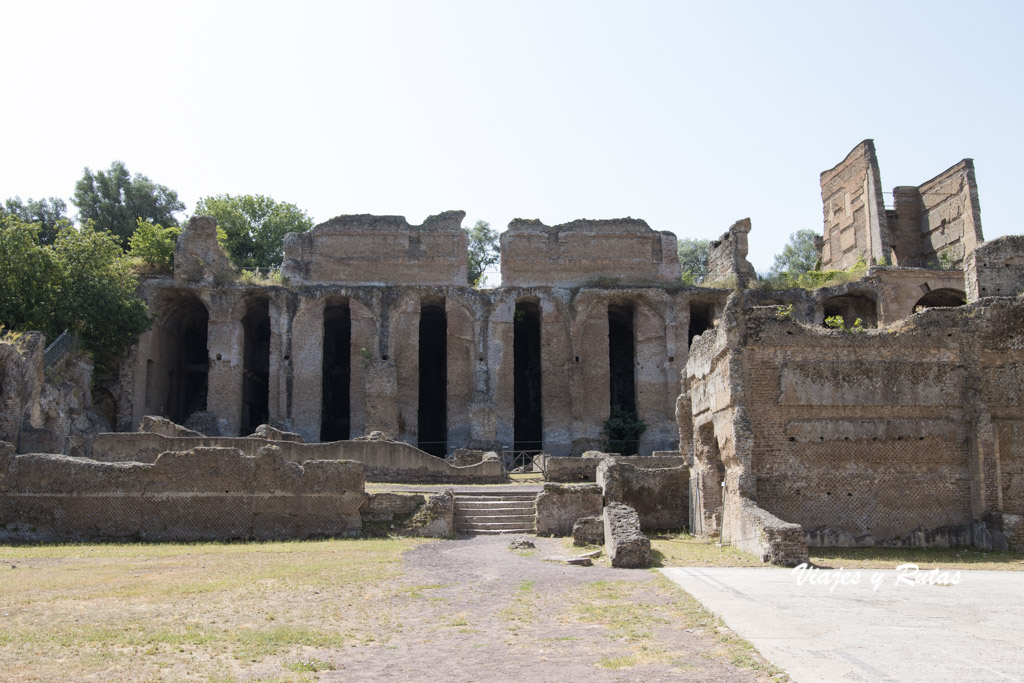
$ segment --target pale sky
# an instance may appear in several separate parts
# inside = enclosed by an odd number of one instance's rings
[[[197,199],[206,195],[257,193],[294,203],[319,222],[346,213],[399,214],[418,224],[428,215],[455,208],[502,229],[514,218],[537,218],[550,225],[580,218],[635,217],[684,237],[716,238],[740,217],[752,217],[751,261],[764,271],[792,231],[823,228],[818,177],[866,137],[876,140],[884,190],[921,183],[966,157],[975,158],[985,238],[1024,232],[1015,214],[1024,146],[1022,94],[1024,2],[1001,2],[520,2],[69,2],[1,1],[0,59],[5,97],[0,112],[0,197],[70,197],[84,167],[104,170],[115,160],[177,191],[191,213]]]

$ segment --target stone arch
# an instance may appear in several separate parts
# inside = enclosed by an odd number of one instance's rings
[[[523,296],[516,299],[513,323],[513,408],[514,450],[519,451],[543,450],[542,380],[541,368],[542,364],[542,329],[539,297],[533,296]]]
[[[171,290],[165,294],[154,308],[160,312],[153,329],[153,339],[146,365],[145,413],[163,415],[182,425],[192,413],[206,410],[209,369],[208,339],[209,308],[194,292],[186,290]]]
[[[269,422],[270,345],[271,334],[269,297],[256,295],[247,298],[245,302],[245,312],[242,318],[243,344],[242,364],[243,368],[241,418],[241,434],[252,434],[259,425]]]
[[[916,312],[920,309],[938,307],[956,307],[964,305],[966,301],[966,295],[964,291],[951,288],[938,288],[930,291],[920,298],[913,306],[912,312]]]
[[[847,328],[853,327],[857,319],[861,319],[863,328],[876,328],[878,321],[878,305],[874,296],[864,292],[852,291],[847,293],[827,298],[822,303],[822,320],[841,315]]]

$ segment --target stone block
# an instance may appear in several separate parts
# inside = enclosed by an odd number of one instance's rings
[[[641,532],[639,517],[634,509],[620,503],[612,503],[603,507],[605,548],[613,567],[630,568],[646,568],[650,566],[650,540]]]
[[[604,522],[602,517],[598,516],[577,519],[572,528],[572,533],[574,544],[578,546],[589,545],[604,545]]]

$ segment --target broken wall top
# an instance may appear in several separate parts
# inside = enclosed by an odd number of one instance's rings
[[[822,252],[822,269],[849,269],[861,257],[869,263],[878,263],[890,256],[886,214],[881,189],[880,172],[873,140],[866,140],[857,145],[837,166],[821,173],[820,180],[824,219],[824,244]]]
[[[350,215],[338,216],[301,234],[290,233],[285,237],[282,273],[291,280],[304,283],[467,285],[468,253],[468,238],[461,225],[465,212],[449,211],[428,218],[420,225],[411,225],[401,216]]]
[[[500,236],[502,286],[541,286],[572,287],[613,281],[618,284],[677,283],[681,275],[675,235],[670,232],[652,230],[644,220],[625,218],[606,220],[579,220],[549,227],[538,220],[515,219]]]
[[[742,286],[747,280],[756,278],[756,273],[751,263],[747,260],[748,250],[748,235],[751,229],[751,222],[749,218],[745,218],[734,223],[729,230],[717,239],[710,242],[709,249],[707,282],[735,276],[739,280],[738,284]]]
[[[209,285],[221,277],[232,277],[233,269],[228,256],[217,240],[217,220],[209,216],[193,216],[177,239],[174,251],[174,279],[180,282],[200,283]]]
[[[939,262],[940,253],[946,256],[950,265],[961,267],[967,254],[983,242],[977,184],[972,159],[964,159],[918,187],[904,186],[894,188],[895,220],[891,223],[897,264],[917,267]]]

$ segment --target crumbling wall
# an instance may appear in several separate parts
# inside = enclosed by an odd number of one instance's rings
[[[565,484],[545,483],[543,491],[536,496],[536,534],[541,535],[567,536],[572,534],[574,522],[582,518],[600,515],[603,507],[601,486],[594,484]]]
[[[403,481],[433,483],[490,483],[504,481],[500,461],[484,461],[472,466],[456,467],[439,458],[427,454],[405,443],[389,441],[344,441],[309,444],[291,441],[271,441],[250,437],[166,437],[158,434],[140,433],[106,433],[97,435],[93,445],[92,458],[104,462],[154,462],[161,453],[168,451],[183,451],[198,447],[235,448],[248,455],[255,455],[264,445],[273,444],[279,448],[281,456],[287,461],[298,462],[309,460],[349,460],[359,462],[364,466],[367,479],[371,481]]]
[[[537,286],[574,287],[603,283],[616,284],[676,283],[681,275],[677,251],[677,240],[673,232],[654,232],[644,220],[626,218],[610,220],[579,220],[549,227],[538,220],[514,219],[500,236],[502,286],[531,287]]]
[[[718,239],[711,242],[708,260],[708,273],[704,281],[711,283],[718,281],[734,280],[734,286],[742,288],[751,280],[756,278],[756,273],[751,263],[747,260],[748,248],[748,235],[751,229],[751,222],[749,218],[745,218],[736,222],[722,235]]]
[[[467,235],[460,225],[466,213],[459,211],[449,211],[428,218],[420,225],[411,225],[401,216],[346,215],[336,217],[302,234],[289,233],[284,240],[283,275],[296,283],[312,283],[450,285],[465,285],[467,281]]]
[[[742,495],[770,514],[804,527],[810,543],[818,545],[985,545],[994,542],[984,528],[985,515],[1007,511],[1015,496],[1019,392],[1023,377],[1015,359],[1024,345],[1024,330],[1020,326],[1024,303],[999,299],[987,306],[928,310],[886,330],[855,333],[814,328],[781,319],[767,309],[752,309],[734,317],[732,340],[721,348],[700,348],[692,353],[687,373],[694,405],[695,471],[714,486],[719,483],[700,443],[704,424],[714,425],[715,443],[727,471],[725,508],[709,491],[699,507],[710,529],[732,537],[731,524],[742,525],[741,509],[729,495],[735,481]],[[749,460],[734,457],[737,442],[745,441],[749,430]],[[742,419],[716,419],[731,409],[744,408]]]
[[[1024,236],[1015,235],[1002,237],[983,243],[967,255],[964,271],[967,300],[973,302],[984,297],[999,296],[1003,297],[1019,295],[1024,291]]]
[[[839,165],[821,173],[820,180],[824,219],[824,241],[822,253],[822,267],[826,270],[832,269],[843,270],[852,267],[861,256],[869,263],[877,263],[890,256],[890,248],[886,213],[882,196],[881,177],[873,141],[865,140],[855,147]]]
[[[55,455],[0,456],[0,538],[5,542],[72,542],[102,540],[145,540],[178,541],[221,540],[238,538],[277,539],[359,535],[361,528],[360,508],[366,499],[361,463],[328,461],[286,462],[272,446],[248,457],[236,449],[198,448],[186,452],[161,454],[154,463],[106,463]]]
[[[605,504],[616,502],[625,504],[636,510],[643,530],[681,529],[687,526],[689,509],[688,493],[690,476],[689,468],[684,466],[669,468],[643,469],[615,458],[602,460],[597,470],[597,482],[602,490]]]
[[[894,189],[895,209],[895,221],[889,223],[894,235],[895,261],[897,265],[917,267],[940,263],[940,255],[949,266],[963,267],[964,257],[983,242],[977,184],[972,159],[965,159],[918,187],[901,186]]]
[[[783,566],[794,566],[809,561],[807,542],[803,527],[798,524],[783,521],[759,507],[751,500],[740,497],[738,513],[735,517],[738,530],[738,539],[732,542],[737,548],[760,558],[762,562]]]
[[[232,268],[229,258],[217,241],[217,221],[209,216],[193,216],[177,239],[174,252],[174,279],[180,282],[214,284],[232,278]]]

